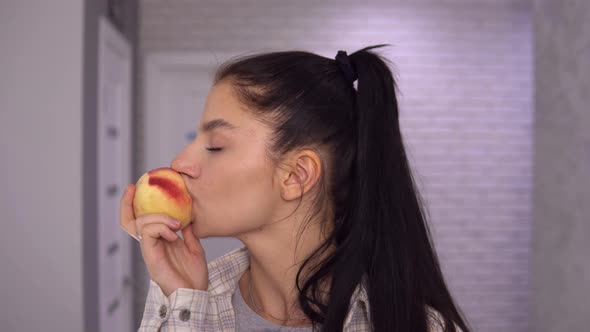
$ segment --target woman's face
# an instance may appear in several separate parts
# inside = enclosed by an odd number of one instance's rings
[[[212,87],[209,93],[199,125],[197,137],[172,161],[171,167],[181,173],[188,190],[193,198],[193,222],[191,226],[194,234],[200,239],[212,236],[235,237],[240,234],[262,227],[273,219],[273,213],[280,202],[280,193],[273,185],[274,167],[267,156],[266,143],[271,131],[245,110],[234,95],[230,83],[223,81]]]

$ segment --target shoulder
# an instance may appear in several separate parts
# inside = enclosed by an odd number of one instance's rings
[[[443,332],[445,327],[445,325],[443,317],[438,311],[433,308],[429,306],[426,307],[427,318],[428,328],[429,332]],[[455,323],[455,326],[456,332],[462,332],[462,331]]]

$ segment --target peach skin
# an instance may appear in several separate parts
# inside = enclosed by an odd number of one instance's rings
[[[181,223],[180,229],[184,228],[191,222],[192,212],[192,199],[187,190],[181,175],[173,169],[165,167],[152,170],[142,175],[136,184],[136,188],[133,200],[133,209],[136,218],[148,214],[152,214],[163,213],[177,220]]]

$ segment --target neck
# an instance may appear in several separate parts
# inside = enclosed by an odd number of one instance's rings
[[[277,223],[239,237],[246,246],[250,256],[250,266],[240,280],[239,285],[245,301],[254,311],[267,320],[284,325],[297,326],[310,323],[294,320],[305,316],[299,305],[298,298],[299,293],[296,286],[296,275],[303,262],[324,240],[321,236],[319,225],[310,223],[297,241],[298,225],[293,228],[294,223],[288,223],[285,219],[285,223]],[[250,298],[254,299],[255,303],[251,303]],[[291,321],[285,320],[289,318],[295,319]],[[282,321],[275,318],[282,318]]]

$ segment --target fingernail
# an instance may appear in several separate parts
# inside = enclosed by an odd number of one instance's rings
[[[176,220],[173,220],[172,222],[174,226],[180,226],[180,222]]]

